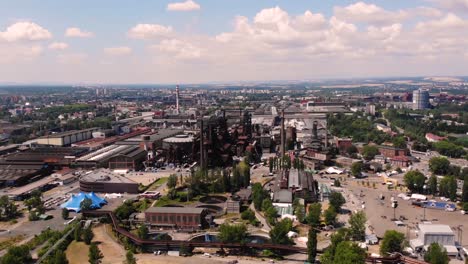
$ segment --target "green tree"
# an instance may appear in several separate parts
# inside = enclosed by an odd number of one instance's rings
[[[346,148],[346,153],[347,151],[348,155],[352,155],[358,152],[358,150],[356,146],[352,145],[350,147]]]
[[[234,190],[238,190],[240,189],[242,180],[241,179],[241,175],[239,169],[238,170],[237,166],[234,166],[232,170],[231,185]]]
[[[88,198],[85,198],[80,204],[80,209],[83,211],[90,210],[92,207],[92,200]]]
[[[349,219],[349,225],[350,223],[349,231],[351,238],[355,241],[363,241],[365,238],[365,231],[366,229],[365,224],[367,220],[366,214],[362,211],[359,211],[359,212],[352,214],[350,218]]]
[[[361,175],[362,170],[363,166],[362,162],[354,162],[351,166],[351,171],[352,175],[357,177]]]
[[[255,214],[252,210],[248,209],[245,210],[245,211],[241,213],[241,218],[244,220],[248,220],[246,221],[252,222],[256,220]]]
[[[120,220],[128,219],[129,218],[131,214],[135,212],[135,208],[132,206],[131,202],[127,201],[125,202],[114,210],[114,212],[117,218]]]
[[[411,171],[407,172],[404,176],[404,182],[408,189],[412,192],[417,192],[422,193],[425,182],[425,177],[420,171],[416,170],[415,171]]]
[[[310,228],[309,232],[308,233],[307,250],[308,256],[308,262],[313,263],[315,263],[315,261],[317,254],[317,232],[314,228]]]
[[[51,264],[68,264],[68,261],[65,254],[63,250],[56,250],[52,260],[50,263]]]
[[[320,203],[313,203],[309,205],[309,210],[308,214],[306,218],[306,222],[313,228],[317,228],[320,224],[320,219],[322,211],[322,207]]]
[[[26,205],[29,211],[30,211],[34,208],[44,207],[43,206],[43,202],[40,195],[37,194],[32,196],[29,199],[25,200],[24,205]]]
[[[0,220],[9,220],[17,217],[18,216],[18,212],[16,204],[15,204],[9,200],[8,196],[5,195],[0,197]]]
[[[133,253],[132,251],[128,250],[126,254],[126,259],[125,264],[135,264],[137,263]]]
[[[372,160],[375,156],[379,154],[379,151],[377,147],[372,145],[367,145],[363,147],[363,149],[362,153],[363,157],[367,160]]]
[[[277,244],[287,245],[292,244],[292,243],[291,239],[287,236],[288,232],[292,230],[292,221],[289,219],[285,218],[277,223],[273,227],[269,232],[272,243]]]
[[[334,259],[337,249],[337,247],[341,242],[350,240],[349,239],[348,234],[348,229],[346,228],[341,228],[330,237],[331,239],[331,243],[325,250],[320,259],[323,264],[334,264]]]
[[[268,197],[268,195],[260,183],[254,183],[252,187],[252,200],[254,204],[255,209],[257,210],[261,210],[263,200]]]
[[[91,227],[90,227],[83,229],[83,242],[84,240],[85,244],[90,245],[92,240],[94,236],[93,231],[92,233]]]
[[[454,176],[444,176],[440,182],[439,187],[439,195],[444,196],[449,198],[453,201],[457,200],[456,199],[457,186],[457,182]]]
[[[334,186],[337,187],[341,187],[341,181],[340,183],[339,179],[335,179],[334,182]]]
[[[226,223],[225,223],[220,226],[219,231],[218,237],[221,242],[238,243],[244,243],[246,242],[247,234],[248,236],[247,228],[244,224],[234,225],[230,225]]]
[[[450,164],[450,161],[447,159],[443,157],[434,157],[429,160],[429,168],[431,171],[432,172],[439,175],[444,175],[448,172]]]
[[[343,241],[338,244],[334,258],[334,264],[365,264],[366,252],[355,243],[348,241]]]
[[[32,258],[31,256],[29,247],[25,245],[20,245],[22,246],[14,246],[10,247],[6,253],[1,259],[1,264],[19,264],[30,263],[32,262]]]
[[[146,225],[142,224],[143,225],[140,225],[137,231],[138,235],[139,238],[144,239],[148,239],[148,235],[149,231]]]
[[[404,234],[394,230],[387,230],[385,233],[381,243],[380,250],[380,254],[384,256],[388,256],[390,252],[391,253],[397,252],[400,253],[402,252],[405,238]]]
[[[399,148],[406,148],[406,141],[404,137],[402,136],[397,136],[399,137],[395,137],[392,139],[392,143],[394,147]]]
[[[342,194],[339,192],[331,192],[330,196],[329,197],[329,202],[331,207],[335,207],[334,208],[337,213],[341,208],[343,204],[344,205],[346,201]]]
[[[177,175],[173,174],[171,174],[168,179],[167,183],[167,187],[171,189],[176,187],[177,183]]]
[[[90,264],[98,264],[102,261],[100,261],[103,256],[96,243],[92,243],[90,246],[88,255],[88,259]]]
[[[305,215],[305,209],[304,205],[300,204],[294,209],[294,213],[297,218],[298,221],[302,223],[304,221]]]
[[[336,209],[332,206],[330,206],[326,211],[325,209],[324,215],[324,219],[326,224],[329,225],[335,225],[336,223],[337,214]]]
[[[81,238],[82,228],[80,223],[78,223],[75,228],[74,233],[74,240],[78,242],[79,241],[81,241]]]
[[[428,183],[428,190],[429,194],[436,195],[437,193],[437,189],[438,183],[437,176],[434,174],[429,178]]]
[[[465,175],[464,177],[464,181],[462,189],[462,202],[467,203],[468,201],[468,175]]]
[[[250,185],[250,167],[248,163],[245,161],[241,161],[236,168],[239,169],[239,172],[241,176],[241,183],[240,181],[241,187],[246,187]]]
[[[448,264],[450,260],[447,254],[446,250],[437,243],[433,242],[429,247],[427,252],[425,253],[424,258],[425,261],[430,263],[431,264]]]
[[[67,208],[63,208],[62,211],[62,217],[65,221],[66,220],[69,218],[69,212]]]

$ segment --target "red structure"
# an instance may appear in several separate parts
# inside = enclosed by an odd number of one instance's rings
[[[344,152],[345,151],[350,147],[352,146],[352,139],[350,138],[335,138],[335,143],[340,152]]]
[[[390,146],[386,146],[382,145],[383,146],[378,146],[378,151],[379,149],[380,154],[388,158],[392,158],[398,156],[406,156],[407,154],[407,150],[394,147]]]

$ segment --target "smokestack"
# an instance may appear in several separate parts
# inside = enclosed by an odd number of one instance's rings
[[[177,114],[181,113],[178,111],[180,110],[179,107],[179,94],[180,96],[179,89],[179,85],[177,85],[176,88],[176,108]]]
[[[318,127],[318,123],[319,122],[315,121],[313,123],[313,137],[314,139],[318,139],[318,129],[317,131]]]
[[[281,153],[281,157],[283,157],[285,154],[285,123],[284,125],[285,120],[285,116],[284,109],[282,110],[281,125],[281,133],[280,131],[281,139],[281,145],[280,149]]]
[[[200,122],[200,167],[203,168],[204,168],[204,140],[203,123],[203,117],[201,117]]]
[[[325,147],[327,150],[328,146],[328,127],[326,121],[325,122]]]

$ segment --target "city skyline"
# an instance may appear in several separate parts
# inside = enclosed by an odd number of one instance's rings
[[[1,1],[0,6],[0,83],[9,83],[189,83],[272,80],[288,80],[367,77],[465,75],[464,66],[468,61],[467,43],[461,36],[468,32],[468,2],[461,0],[387,1],[311,1],[256,1],[252,3],[245,1],[172,1],[145,1],[136,5],[123,1],[81,1],[77,3],[63,3],[59,1]]]

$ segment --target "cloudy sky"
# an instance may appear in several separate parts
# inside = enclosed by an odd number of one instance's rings
[[[468,63],[468,0],[369,0],[365,1],[283,0],[155,0],[85,0],[75,1],[53,0],[0,0],[0,83],[11,82],[28,83],[43,82],[90,83],[192,83],[217,81],[290,80],[327,78],[445,75],[467,75]]]

